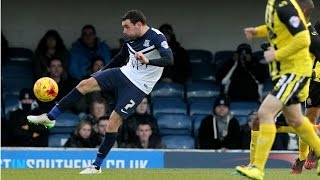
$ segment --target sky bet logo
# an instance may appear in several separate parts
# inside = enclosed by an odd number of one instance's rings
[[[91,165],[94,161],[95,160],[73,159],[2,159],[1,158],[0,163],[1,168],[85,168]],[[112,160],[110,159],[105,161],[105,168],[147,168],[148,162],[148,160]]]

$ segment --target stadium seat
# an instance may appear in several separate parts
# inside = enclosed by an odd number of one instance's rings
[[[196,138],[198,135],[198,131],[200,127],[201,123],[202,120],[207,116],[209,115],[207,114],[195,114],[191,116],[193,121],[193,133]]]
[[[208,97],[212,98],[219,95],[220,93],[220,86],[217,84],[212,82],[204,81],[200,81],[198,82],[194,82],[187,85],[187,97],[188,99],[192,97]]]
[[[10,48],[9,49],[9,60],[12,61],[30,61],[30,63],[33,56],[33,52],[30,49],[18,47],[12,47]]]
[[[156,115],[156,117],[158,124],[160,133],[162,136],[165,135],[191,135],[192,131],[192,122],[190,118],[190,117],[184,114],[176,114],[164,113],[160,113]]]
[[[57,133],[64,134],[68,134],[74,131],[76,126],[79,124],[79,117],[75,114],[67,112],[66,112],[62,114],[56,119],[56,123],[54,128],[50,129],[50,133],[53,134],[59,134]]]
[[[231,102],[230,107],[231,112],[235,115],[247,115],[253,110],[258,110],[260,104],[258,103],[260,102],[250,102],[244,101],[240,101],[238,102]]]
[[[157,96],[152,98],[151,99],[151,103],[155,104],[162,103],[184,103],[184,99],[181,97],[163,97]]]
[[[4,96],[11,95],[19,95],[20,90],[24,88],[31,88],[32,90],[34,82],[32,78],[24,77],[3,77],[3,83],[2,81],[3,89]]]
[[[214,63],[216,70],[215,68],[215,72],[219,71],[225,64],[227,61],[232,59],[234,52],[235,51],[229,50],[222,50],[224,51],[219,51],[215,52],[214,57]]]
[[[187,105],[183,102],[177,102],[167,101],[163,101],[160,103],[152,103],[152,109],[153,115],[155,115],[159,113],[179,113],[188,115],[187,114]]]
[[[214,65],[209,63],[203,62],[191,63],[192,74],[191,75],[191,80],[194,81],[204,80],[215,81],[215,70]]]
[[[210,114],[212,113],[213,105],[213,101],[211,102],[195,102],[190,104],[189,111],[189,115],[191,116],[195,114]]]
[[[162,137],[162,142],[166,147],[168,149],[194,149],[195,145],[194,142],[195,142],[193,137],[191,136],[186,136],[172,135],[168,135],[170,136],[166,136]]]
[[[63,147],[65,143],[68,139],[70,135],[71,134],[51,134],[53,135],[49,135],[48,142],[48,147]]]
[[[201,49],[188,49],[187,52],[190,59],[190,62],[193,63],[202,63],[200,62],[205,63],[203,62],[208,63],[210,64],[213,63],[213,55],[210,51]]]
[[[183,98],[184,96],[184,86],[180,84],[176,83],[170,83],[162,82],[158,82],[153,89],[152,93],[151,91],[151,98],[160,96],[173,97],[179,97]]]
[[[216,98],[216,96],[212,97],[191,97],[187,99],[188,103],[188,104],[197,103],[209,103],[213,104]]]
[[[19,96],[17,95],[6,95],[4,99],[4,105],[6,118],[9,119],[9,115],[11,111],[13,111],[17,109],[19,104]]]

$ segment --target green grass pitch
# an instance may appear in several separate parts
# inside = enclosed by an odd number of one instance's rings
[[[117,180],[159,180],[208,180],[244,180],[248,178],[238,175],[232,175],[233,169],[102,169],[102,174],[86,175],[81,175],[77,174],[82,170],[80,169],[1,169],[1,180],[57,180],[61,179],[72,180],[82,180],[87,179],[94,180],[99,179],[108,180],[112,179]],[[290,169],[267,169],[266,171],[265,180],[307,180],[320,179],[320,177],[316,176],[316,170],[308,171],[304,170],[302,174],[298,175],[292,175],[289,173]]]

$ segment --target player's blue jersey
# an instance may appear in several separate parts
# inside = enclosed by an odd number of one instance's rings
[[[145,93],[149,94],[156,83],[160,78],[163,71],[163,67],[161,67],[145,64],[140,63],[135,57],[135,52],[142,52],[150,62],[153,59],[157,59],[172,53],[169,47],[165,37],[159,30],[153,28],[149,28],[149,30],[141,37],[135,40],[127,41],[125,44],[124,48],[127,48],[129,55],[129,59],[128,63],[124,66],[120,68],[121,70],[128,79],[141,90]]]

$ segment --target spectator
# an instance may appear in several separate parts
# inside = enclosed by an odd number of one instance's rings
[[[109,110],[106,100],[100,96],[95,96],[90,103],[89,108],[89,113],[84,119],[88,121],[92,124],[95,131],[96,132],[98,132],[97,125],[97,123],[98,119],[102,117],[107,115],[107,113]]]
[[[92,63],[89,69],[89,74],[92,74],[100,70],[106,65],[104,59],[102,57],[98,56],[96,57],[93,59],[92,58]]]
[[[220,81],[224,88],[224,92],[228,95],[231,101],[260,101],[262,97],[261,98],[263,84],[267,77],[269,76],[267,71],[267,67],[258,62],[254,57],[250,45],[246,44],[240,44],[237,49],[237,50],[233,56],[233,59],[228,61],[221,70],[217,71],[216,78],[219,83]]]
[[[47,76],[48,72],[48,68],[49,60],[53,57],[58,57],[61,59],[64,69],[66,69],[69,65],[69,61],[70,55],[68,51],[65,46],[64,42],[59,34],[56,30],[50,30],[45,33],[45,34],[41,39],[38,45],[33,58],[34,76],[37,80],[38,79],[42,77]]]
[[[62,97],[66,96],[68,92],[72,90],[72,88],[76,86],[77,83],[75,79],[70,78],[66,72],[65,74],[65,68],[64,70],[62,59],[58,57],[53,57],[49,59],[48,66],[48,76],[54,80],[58,85],[58,89],[59,89],[58,95],[55,99],[54,101],[59,101]]]
[[[142,121],[138,122],[136,131],[136,135],[138,138],[132,143],[128,144],[127,148],[133,148],[150,149],[160,149],[164,147],[161,142],[161,141],[160,137],[156,136],[153,135],[152,129],[149,121],[145,120],[146,121]]]
[[[25,88],[20,91],[19,98],[20,100],[18,109],[10,113],[9,126],[9,132],[11,132],[10,136],[13,138],[10,141],[10,145],[13,146],[40,147],[48,147],[48,129],[41,125],[29,124],[26,116],[30,114],[38,114],[38,105],[33,94],[32,89]]]
[[[109,116],[103,116],[99,118],[97,122],[97,126],[98,132],[96,134],[98,144],[101,144],[102,141],[105,136],[106,131],[109,120]],[[115,148],[119,146],[118,145],[117,141],[116,141],[113,147]]]
[[[169,24],[164,24],[159,27],[159,29],[165,36],[168,42],[169,46],[172,50],[174,59],[174,65],[165,67],[162,75],[161,80],[167,82],[175,82],[179,83],[184,84],[188,81],[191,76],[191,65],[189,57],[186,51],[180,44],[176,39],[176,36],[171,25]]]
[[[78,79],[76,80],[81,80],[87,76],[88,76],[88,70],[91,64],[92,64],[91,60],[96,57],[99,56],[103,58],[105,62],[103,63],[107,64],[110,60],[110,56],[111,56],[110,50],[108,46],[105,42],[103,42],[96,36],[96,32],[95,28],[91,25],[86,25],[82,28],[81,37],[77,41],[72,44],[71,53],[69,72],[73,78]]]
[[[86,121],[81,121],[74,132],[71,135],[68,139],[64,146],[65,147],[70,147],[89,148],[94,148],[98,146],[99,145],[95,138],[94,137],[94,133],[92,130],[92,126],[90,122]]]
[[[138,138],[136,132],[139,122],[145,121],[149,122],[152,131],[154,136],[158,136],[159,138],[159,130],[157,122],[154,116],[153,116],[148,113],[149,105],[147,97],[145,97],[142,101],[137,107],[135,113],[134,113],[125,120],[124,121],[119,131],[118,138],[118,140],[120,147],[126,147],[127,144],[130,144],[134,142],[137,142]]]
[[[213,114],[208,116],[203,119],[200,125],[199,132],[199,143],[200,149],[240,149],[241,147],[240,124],[239,126],[238,120],[233,117],[230,111],[230,104],[229,99],[223,96],[221,96],[216,98],[213,108]]]

